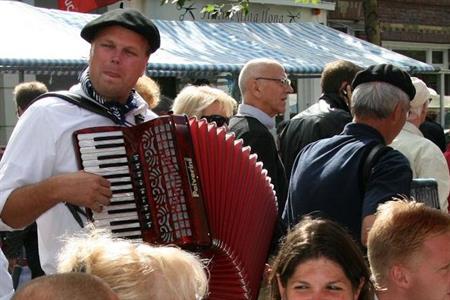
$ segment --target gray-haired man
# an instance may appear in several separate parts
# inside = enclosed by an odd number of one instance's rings
[[[400,152],[393,150],[384,153],[374,165],[366,182],[364,182],[362,169],[370,150],[376,145],[380,144],[384,145],[389,144],[400,131],[405,122],[411,99],[415,98],[415,89],[407,73],[392,65],[381,64],[370,67],[358,73],[352,84],[353,91],[351,103],[353,122],[347,125],[342,133],[331,138],[320,140],[305,147],[295,161],[289,187],[288,200],[283,217],[290,225],[295,224],[302,215],[318,211],[325,217],[332,219],[345,226],[355,238],[365,244],[368,229],[373,220],[378,204],[386,201],[399,194],[409,195],[412,176],[408,161]]]

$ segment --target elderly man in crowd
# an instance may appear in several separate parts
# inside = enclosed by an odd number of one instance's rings
[[[378,299],[383,300],[450,300],[450,215],[433,208],[428,207],[421,203],[402,201],[389,201],[378,208],[375,221],[368,235],[368,256]]]
[[[293,92],[290,81],[287,77],[284,67],[277,61],[270,59],[254,59],[246,63],[242,69],[239,76],[239,86],[242,97],[242,103],[238,108],[238,114],[230,119],[229,130],[235,133],[237,138],[243,139],[245,145],[251,146],[252,153],[257,153],[259,161],[263,162],[264,167],[268,172],[268,176],[271,177],[277,196],[280,212],[286,200],[287,186],[287,181],[284,167],[279,156],[275,140],[270,130],[275,127],[275,122],[274,118],[276,115],[284,112],[288,95]]]
[[[373,221],[373,215],[376,211],[378,204],[386,201],[398,194],[409,195],[412,176],[408,161],[401,153],[395,150],[387,151],[374,164],[365,183],[363,179],[363,166],[371,150],[376,146],[390,144],[400,131],[405,122],[410,103],[415,94],[415,89],[408,74],[395,66],[386,64],[372,66],[358,73],[352,83],[353,91],[351,106],[354,118],[352,123],[346,125],[342,133],[330,138],[320,140],[305,147],[295,161],[290,181],[288,198],[283,217],[290,226],[296,224],[302,215],[318,211],[325,217],[336,221],[347,228],[356,240],[366,244],[367,230]]]
[[[91,43],[89,66],[81,75],[79,84],[72,87],[70,91],[104,112],[102,116],[54,96],[36,102],[30,106],[15,128],[0,164],[0,215],[2,223],[14,228],[21,228],[37,220],[40,259],[43,270],[48,274],[55,272],[57,254],[62,246],[62,236],[79,231],[86,220],[82,207],[86,207],[98,212],[102,211],[104,205],[109,205],[112,194],[109,181],[103,177],[78,170],[76,157],[72,142],[72,134],[76,130],[88,127],[119,125],[130,125],[154,118],[156,114],[148,110],[146,102],[133,89],[138,79],[146,69],[149,56],[159,48],[160,42],[159,31],[149,19],[136,10],[130,9],[120,9],[109,11],[88,23],[81,31],[81,37]]]
[[[450,179],[449,170],[444,156],[437,145],[430,140],[425,138],[421,132],[419,127],[425,120],[427,114],[430,97],[430,93],[425,83],[417,77],[411,77],[417,93],[411,103],[406,123],[399,134],[394,140],[391,146],[399,151],[408,158],[413,174],[413,178],[432,178],[437,180],[440,210],[447,212],[448,203],[447,199],[450,189]]]

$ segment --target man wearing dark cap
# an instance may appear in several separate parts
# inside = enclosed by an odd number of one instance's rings
[[[82,97],[82,102],[91,104],[103,111],[103,115],[95,113],[55,96],[48,96],[32,104],[20,119],[12,134],[0,166],[0,229],[22,228],[36,220],[38,227],[39,251],[42,268],[47,274],[54,273],[58,253],[62,245],[62,237],[79,231],[86,221],[83,211],[75,207],[86,207],[98,212],[102,211],[104,206],[109,204],[112,194],[109,181],[101,176],[78,170],[72,139],[73,132],[82,128],[117,125],[130,126],[157,117],[148,108],[146,103],[133,89],[138,79],[145,71],[150,54],[156,51],[160,44],[159,31],[149,19],[136,10],[122,9],[107,12],[87,24],[81,31],[81,36],[91,44],[89,67],[80,75],[80,83],[71,88],[70,92]]]
[[[353,122],[346,125],[342,133],[327,139],[320,140],[305,147],[295,161],[289,187],[288,199],[282,219],[292,227],[304,214],[315,213],[336,221],[347,228],[357,241],[365,245],[366,241],[367,231],[373,221],[373,215],[376,211],[378,204],[386,201],[397,195],[409,195],[412,173],[407,160],[401,153],[395,150],[387,151],[373,164],[366,183],[363,179],[363,166],[371,149],[378,144],[386,145],[392,142],[405,123],[410,103],[415,94],[415,89],[408,74],[398,68],[391,65],[382,64],[369,67],[357,74],[352,84],[351,108],[353,116]]]

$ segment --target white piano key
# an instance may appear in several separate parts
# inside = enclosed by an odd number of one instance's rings
[[[102,172],[91,172],[99,175],[100,175],[104,177],[112,176],[116,176],[117,174],[121,174],[125,171],[129,171],[127,170],[123,170],[119,172],[113,171],[115,170],[111,171],[107,171],[103,170]]]
[[[116,174],[120,172],[127,171],[127,174],[129,171],[128,166],[111,167],[101,168],[93,166],[91,167],[86,167],[83,169],[87,172],[95,173],[95,174],[107,176],[105,175],[112,175]]]
[[[119,185],[111,186],[111,190],[114,194],[114,190],[115,191],[119,190],[132,189],[132,185],[130,184],[122,184],[124,185]]]
[[[111,230],[126,229],[130,228],[132,229],[136,229],[136,228],[140,229],[140,223],[138,222],[133,222],[135,223],[131,223],[116,225],[109,225],[109,227]]]
[[[103,211],[100,213],[94,213],[93,216],[94,220],[110,219],[108,220],[111,221],[130,220],[138,220],[138,216],[136,211],[132,212],[121,213],[115,214],[113,216],[109,214],[108,213],[104,208]]]
[[[103,155],[103,153],[108,153],[112,151],[121,151],[121,153],[126,153],[125,147],[123,146],[119,146],[115,147],[103,148],[89,147],[85,147],[79,148],[81,154],[91,154]]]
[[[138,220],[129,220],[129,223],[118,224],[112,225],[111,224],[110,220],[99,220],[94,222],[95,227],[107,228],[111,230],[116,229],[135,228],[140,228],[140,222],[139,224]]]
[[[127,175],[129,174],[124,174],[124,176],[123,177],[119,177],[107,178],[107,180],[111,183],[127,182],[131,182],[131,177]]]
[[[137,210],[137,208],[135,204],[134,203],[131,203],[127,204],[123,204],[113,205],[109,205],[106,207],[108,212],[110,212],[114,210],[125,209],[132,209]]]
[[[115,194],[114,192],[112,198],[130,197],[130,196],[134,197],[134,193],[132,192],[119,192],[121,193],[116,192]]]
[[[118,158],[106,159],[83,160],[83,166],[87,167],[90,166],[98,166],[101,164],[123,163],[127,163],[128,161],[126,157],[122,158]]]
[[[111,203],[119,201],[130,201],[135,199],[133,193],[120,193],[122,194],[113,195],[111,199],[110,198]]]
[[[77,135],[78,140],[92,139],[96,137],[98,137],[123,136],[123,132],[120,130],[116,130],[118,131],[110,131],[98,132],[86,133],[82,133]]]
[[[78,142],[78,144],[80,148],[85,147],[89,147],[102,145],[119,144],[124,143],[124,139],[122,138],[118,139],[110,140],[101,140],[97,141],[91,140],[82,140]]]
[[[100,153],[96,152],[97,153],[85,153],[81,155],[81,158],[83,161],[92,160],[98,159],[99,156],[101,156],[123,155],[125,158],[126,154],[125,147],[121,146],[123,147],[118,147],[112,151],[111,148],[101,149],[103,150],[107,150]]]
[[[116,222],[120,221],[126,224],[132,224],[140,222],[135,218],[111,218],[109,219],[104,219],[94,220],[94,225],[97,227],[110,227],[112,222]],[[118,225],[113,225],[116,226],[120,226],[120,224]]]
[[[116,237],[123,238],[127,238],[137,236],[139,236],[138,240],[142,240],[142,232],[140,230],[136,230],[136,231],[117,232],[113,232],[113,235]]]

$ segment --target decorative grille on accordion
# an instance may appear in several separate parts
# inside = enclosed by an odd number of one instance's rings
[[[204,120],[188,119],[184,116],[169,115],[132,127],[100,127],[83,129],[74,133],[74,140],[79,158],[80,168],[103,176],[111,182],[113,193],[111,204],[100,214],[93,213],[94,225],[110,229],[117,237],[140,238],[149,243],[176,244],[186,249],[198,251],[202,257],[209,259],[209,299],[256,299],[257,297],[277,215],[276,198],[269,178],[254,154],[223,127],[218,128]]]

